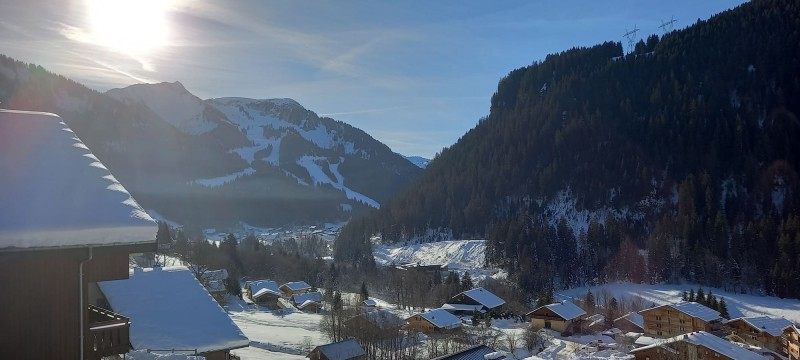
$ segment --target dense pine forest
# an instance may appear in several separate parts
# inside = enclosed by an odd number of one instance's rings
[[[491,112],[452,146],[440,152],[417,181],[374,212],[350,222],[336,242],[336,261],[363,266],[371,265],[371,237],[377,235],[385,243],[410,240],[429,241],[451,238],[488,238],[487,265],[505,268],[521,288],[537,294],[560,288],[619,280],[638,282],[688,281],[735,291],[763,293],[785,297],[800,297],[800,177],[800,119],[800,2],[789,0],[756,0],[681,30],[640,41],[632,52],[625,53],[620,43],[609,42],[589,48],[574,48],[513,71],[501,80],[491,102]],[[556,211],[566,205],[571,211]]]

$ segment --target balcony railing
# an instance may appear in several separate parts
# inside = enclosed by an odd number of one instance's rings
[[[131,349],[129,335],[130,322],[128,318],[97,306],[89,305],[88,308],[89,318],[88,351],[89,357],[97,359],[108,356],[127,353]]]

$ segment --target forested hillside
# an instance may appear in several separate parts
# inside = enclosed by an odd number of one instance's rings
[[[692,281],[739,291],[765,292],[786,297],[800,297],[800,198],[798,171],[800,158],[800,2],[788,0],[753,1],[684,29],[640,42],[633,53],[624,54],[620,43],[606,43],[589,48],[574,48],[511,72],[501,80],[491,102],[491,112],[452,146],[442,151],[414,184],[367,216],[351,222],[342,232],[336,246],[337,261],[369,264],[370,236],[378,234],[384,243],[413,239],[424,241],[454,238],[488,238],[486,263],[504,267],[523,289],[536,291],[623,279],[637,282]]]

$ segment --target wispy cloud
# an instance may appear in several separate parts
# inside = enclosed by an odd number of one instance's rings
[[[381,108],[367,109],[347,111],[340,112],[322,113],[318,116],[330,116],[349,115],[369,113],[385,112],[397,110],[401,110],[407,108],[406,106],[397,106],[395,107],[389,107]]]

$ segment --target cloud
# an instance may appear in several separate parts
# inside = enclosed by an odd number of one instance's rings
[[[322,113],[318,116],[326,116],[331,117],[329,116],[347,115],[360,114],[369,113],[384,112],[396,110],[401,110],[407,108],[407,106],[397,106],[393,107],[377,108],[371,109],[367,109],[347,111],[340,112]]]

